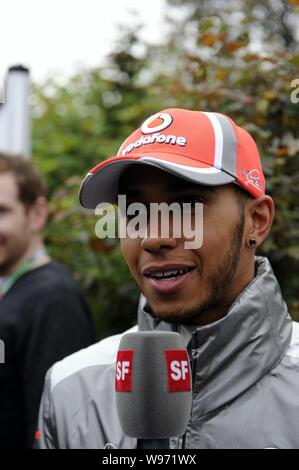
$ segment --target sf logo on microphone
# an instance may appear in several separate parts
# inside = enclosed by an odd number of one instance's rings
[[[134,354],[133,350],[125,350],[123,351],[118,351],[116,366],[116,373],[115,390],[118,392],[132,392],[132,377],[133,355]]]
[[[168,384],[169,392],[187,391],[191,391],[191,378],[189,362],[187,351],[183,350],[166,350],[165,353],[167,366],[168,378]]]

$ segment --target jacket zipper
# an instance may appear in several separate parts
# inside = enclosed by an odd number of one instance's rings
[[[193,335],[189,344],[191,346],[187,348],[189,356],[190,362],[191,371],[192,379],[192,405],[190,417],[190,420],[185,433],[182,438],[182,449],[185,449],[186,441],[187,436],[189,428],[189,424],[190,424],[193,410],[193,399],[195,383],[196,367],[197,358],[195,354],[193,357],[193,352],[195,349],[194,344],[195,340]]]

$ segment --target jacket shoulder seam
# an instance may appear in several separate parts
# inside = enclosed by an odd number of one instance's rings
[[[53,391],[56,386],[66,379],[88,368],[104,365],[108,366],[113,364],[115,362],[116,356],[121,338],[126,334],[137,330],[137,326],[134,327],[123,333],[106,338],[86,348],[74,353],[53,365],[51,372],[50,383],[50,390]]]

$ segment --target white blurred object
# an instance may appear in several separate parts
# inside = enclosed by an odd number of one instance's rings
[[[29,70],[22,66],[14,66],[9,68],[4,87],[4,103],[0,105],[0,152],[12,154],[17,154],[29,158],[31,153],[31,116],[29,99],[31,90],[30,81]]]

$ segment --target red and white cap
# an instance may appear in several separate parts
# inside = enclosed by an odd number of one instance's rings
[[[141,126],[126,139],[120,148],[116,157],[109,158],[98,165],[89,172],[83,181],[80,190],[79,198],[82,206],[90,209],[95,208],[100,202],[114,203],[117,199],[119,179],[124,170],[133,164],[149,165],[154,166],[192,182],[204,185],[216,186],[234,183],[241,187],[255,198],[265,194],[265,182],[258,149],[253,139],[246,130],[236,125],[232,119],[222,113],[194,111],[183,109],[166,109],[148,118]]]

